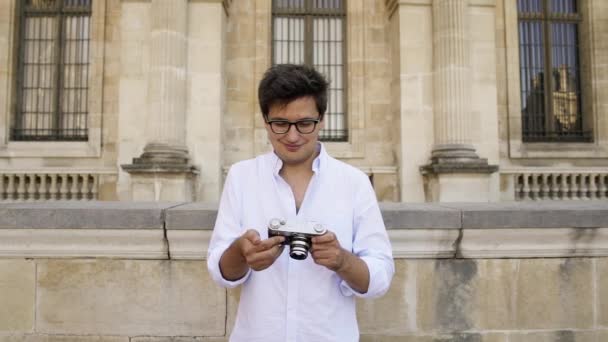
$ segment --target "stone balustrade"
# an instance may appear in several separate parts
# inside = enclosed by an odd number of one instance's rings
[[[99,179],[99,174],[83,173],[57,173],[42,172],[38,173],[0,173],[0,202],[5,201],[38,201],[61,200],[87,201],[97,199]]]
[[[502,176],[512,178],[508,181],[514,184],[513,195],[515,200],[521,201],[538,200],[585,200],[604,199],[608,198],[608,171],[525,171],[521,172],[501,172]]]
[[[608,341],[608,201],[547,201],[480,204],[382,204],[382,211],[393,247],[396,264],[396,274],[389,292],[380,299],[358,301],[358,315],[363,342],[407,341],[422,342],[440,341],[521,342],[536,341]],[[88,202],[0,203],[0,342],[41,341],[161,342],[226,341],[234,320],[239,291],[221,289],[212,282],[206,270],[205,255],[217,208],[208,203]]]

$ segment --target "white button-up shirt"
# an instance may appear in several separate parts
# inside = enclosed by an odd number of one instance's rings
[[[314,174],[308,186],[300,210],[296,211],[295,200],[290,187],[279,174],[283,162],[273,152],[234,164],[228,173],[219,207],[218,216],[210,243],[208,255],[208,268],[213,279],[223,287],[234,287],[242,284],[238,312],[230,341],[265,342],[285,342],[358,341],[359,337],[355,308],[355,297],[371,298],[383,295],[388,289],[394,273],[394,266],[390,244],[373,189],[367,176],[358,169],[330,157],[320,144],[320,153],[313,163]],[[248,229],[256,229],[262,239],[268,238],[267,227],[271,218],[284,219],[288,221],[313,221],[321,223],[328,229],[335,233],[342,247],[360,257],[368,266],[370,277],[368,291],[362,295],[353,289],[334,272],[315,263],[310,255],[304,260],[296,260],[289,257],[288,245],[272,266],[259,272],[250,270],[244,277],[236,281],[229,281],[223,278],[219,268],[220,258],[229,245]]]

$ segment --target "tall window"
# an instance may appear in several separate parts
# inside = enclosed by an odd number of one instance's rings
[[[328,97],[328,108],[324,118],[325,127],[320,133],[320,139],[326,141],[348,141],[348,136],[345,100],[346,96],[345,75],[345,0],[272,0],[273,23],[272,46],[272,58],[273,64],[291,63],[296,64],[304,64],[313,66],[327,77],[330,82]]]
[[[22,0],[20,4],[20,20],[17,98],[17,106],[11,128],[11,140],[27,140],[86,141],[88,137],[87,128],[88,101],[89,57],[91,4],[92,0]]]
[[[579,52],[579,40],[578,36],[580,19],[577,0],[518,0],[520,69],[522,110],[522,134],[524,142],[591,142],[591,132],[584,130],[581,99]]]

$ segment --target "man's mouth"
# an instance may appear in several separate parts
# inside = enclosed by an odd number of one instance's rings
[[[297,151],[300,147],[300,145],[286,144],[285,145],[286,149],[291,152],[293,152]]]

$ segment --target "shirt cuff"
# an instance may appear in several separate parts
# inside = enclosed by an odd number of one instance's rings
[[[221,272],[220,268],[219,263],[221,256],[225,250],[225,249],[220,252],[212,253],[208,256],[207,266],[210,274],[213,280],[219,285],[226,288],[233,288],[238,286],[245,282],[250,277],[252,270],[248,269],[247,273],[239,279],[235,280],[229,280],[225,279]]]
[[[376,298],[383,295],[388,290],[390,283],[389,279],[391,278],[387,273],[384,263],[380,260],[370,257],[364,256],[360,257],[367,265],[369,273],[369,283],[367,292],[362,293],[352,288],[346,281],[342,280],[339,285],[341,293],[345,296],[355,296],[361,298]]]

